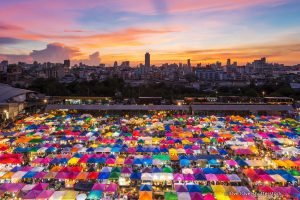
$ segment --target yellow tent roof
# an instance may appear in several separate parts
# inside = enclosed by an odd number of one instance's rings
[[[115,164],[120,164],[118,165],[124,164],[125,159],[123,158],[117,158]]]
[[[77,164],[80,159],[81,158],[73,157],[68,161],[68,165],[73,165]],[[53,168],[52,167],[52,169],[53,169]]]
[[[211,187],[214,192],[214,194],[219,194],[223,195],[226,191],[224,187],[221,185],[212,185]]]
[[[66,192],[63,197],[62,200],[72,200],[76,199],[76,197],[78,193],[79,192],[73,191],[69,190],[71,191],[66,191]]]
[[[288,164],[284,162],[281,160],[273,160],[273,163],[274,161],[276,165],[280,167],[288,167]]]
[[[11,178],[14,174],[14,172],[8,172],[4,174],[1,178],[2,179],[11,179]]]

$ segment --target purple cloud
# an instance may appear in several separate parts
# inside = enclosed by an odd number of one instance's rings
[[[30,52],[30,56],[34,59],[33,60],[40,62],[61,62],[66,59],[70,59],[77,56],[81,55],[81,53],[79,49],[71,47],[65,46],[64,44],[58,43],[50,43],[52,44],[48,44],[46,48],[41,50],[33,50],[31,54]]]

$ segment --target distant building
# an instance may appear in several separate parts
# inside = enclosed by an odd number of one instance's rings
[[[70,65],[70,60],[64,60],[64,67],[70,68],[71,64]]]
[[[28,99],[34,98],[36,97],[36,93],[32,91],[23,89],[15,88],[5,84],[0,84],[0,121],[4,121],[6,120],[15,118],[19,113],[25,109],[26,103]]]
[[[9,61],[5,60],[1,62],[0,65],[0,74],[2,72],[3,73],[7,73],[8,62]]]

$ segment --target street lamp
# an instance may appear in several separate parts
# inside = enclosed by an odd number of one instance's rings
[[[263,98],[265,95],[265,91],[263,91],[262,94]]]

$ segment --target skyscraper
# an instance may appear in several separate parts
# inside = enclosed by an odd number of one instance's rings
[[[190,67],[191,67],[191,60],[189,58],[187,61],[187,66]]]
[[[227,66],[230,66],[231,64],[231,59],[227,59]]]
[[[150,54],[147,52],[145,55],[145,66],[146,68],[150,68]]]

